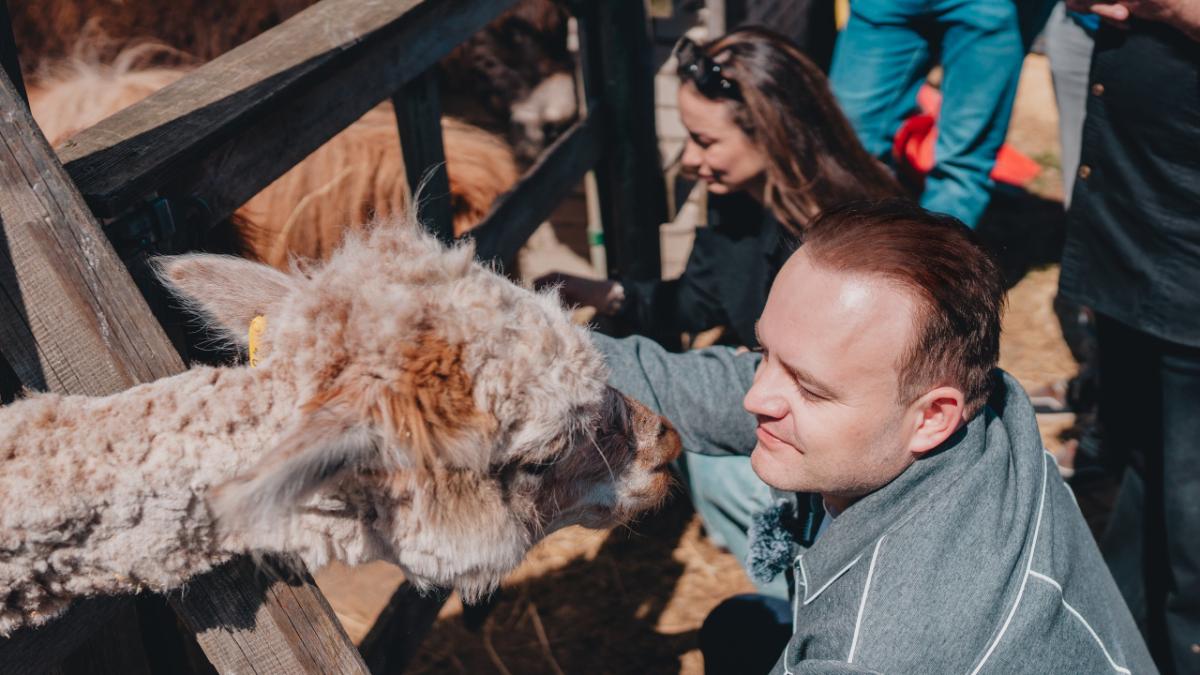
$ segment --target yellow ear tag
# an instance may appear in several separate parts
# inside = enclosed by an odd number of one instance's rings
[[[266,318],[262,315],[258,315],[253,318],[249,325],[248,336],[248,345],[249,363],[252,368],[258,366],[258,349],[261,339],[266,327]]]

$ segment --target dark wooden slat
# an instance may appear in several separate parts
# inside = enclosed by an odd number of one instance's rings
[[[48,671],[53,675],[110,675],[116,673],[123,675],[150,675],[152,671],[142,643],[142,635],[137,628],[137,614],[133,603],[126,603],[114,618],[101,624],[85,648],[67,656],[58,667]]]
[[[91,207],[102,216],[116,215],[153,190],[166,195],[197,195],[211,208],[209,223],[219,221],[362,114],[426,70],[451,49],[511,4],[514,0],[476,0],[472,2],[447,2],[440,0],[324,0],[278,26],[197,69],[179,81],[77,135],[60,149],[60,156]]]
[[[94,637],[99,629],[124,615],[132,604],[132,599],[125,597],[115,598],[92,598],[75,603],[69,612],[61,618],[36,629],[21,629],[7,639],[0,640],[0,671],[6,675],[40,675],[51,671],[62,661]]]
[[[417,651],[422,640],[431,627],[448,596],[445,592],[437,591],[424,595],[408,582],[404,582],[395,592],[360,645],[360,650],[373,675],[386,675],[402,673]]]
[[[28,98],[19,63],[18,53],[12,29],[11,19],[6,0],[0,0],[0,64],[23,101],[28,105]]]
[[[643,0],[608,0],[604,2],[578,3],[585,90],[588,101],[599,101],[603,125],[601,144],[605,152],[596,167],[609,276],[631,279],[655,279],[661,276],[659,228],[666,219],[666,193],[657,146],[650,44]]]
[[[593,114],[577,122],[546,151],[513,188],[499,199],[481,224],[470,235],[477,241],[477,257],[497,261],[504,265],[512,262],[520,248],[538,227],[551,213],[567,192],[581,180],[585,174],[596,162],[599,154],[598,124]]]
[[[183,364],[149,309],[6,76],[0,76],[0,150],[0,350],[26,385],[68,393],[102,395],[182,371]],[[299,672],[365,672],[365,666],[310,578],[294,589],[296,605],[302,605],[314,631],[339,657],[334,660],[293,638],[295,631],[288,625],[298,612],[291,606],[280,619],[279,601],[255,588],[217,573],[202,576],[189,582],[188,593],[225,609],[230,618],[220,630],[209,630],[202,642],[209,658],[219,670],[245,672],[298,672],[288,669],[249,668],[245,665],[272,654],[298,662],[314,661],[319,665]],[[56,623],[84,634],[95,629],[98,619],[74,620],[70,614]],[[18,635],[2,647],[9,655],[29,652]],[[180,605],[186,620],[202,625],[208,617]],[[0,661],[0,673],[18,669],[15,665]],[[251,660],[237,658],[236,650],[244,650]]]
[[[436,73],[431,69],[410,81],[392,98],[399,129],[403,161],[411,193],[415,196],[419,195],[418,216],[423,225],[445,242],[453,241],[454,236],[450,190],[443,145],[439,88]]]

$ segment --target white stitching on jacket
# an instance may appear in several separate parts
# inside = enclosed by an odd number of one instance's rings
[[[1047,464],[1043,459],[1043,472],[1041,493],[1032,541],[1029,552],[1025,573],[1022,578],[1017,597],[999,633],[992,642],[975,668],[971,671],[971,675],[979,673],[1005,634],[1016,612],[1024,592],[1032,566],[1033,559],[1040,530],[1040,526],[1044,510],[1047,479]]]
[[[1099,636],[1085,618],[1072,606],[1065,600],[1065,596],[1061,585],[1053,579],[1036,571],[1030,570],[1028,574],[1046,582],[1053,586],[1058,591],[1063,606],[1074,616],[1081,622],[1095,641],[1112,667],[1115,671],[1127,675],[1132,675],[1130,670],[1117,664],[1104,644]]]
[[[864,586],[854,630],[852,640],[847,659],[847,663],[853,663],[860,632],[866,603],[871,583],[873,576],[873,572],[880,549],[882,543],[886,535],[882,535],[879,539],[876,544],[870,563],[866,580]]]
[[[826,583],[813,593],[812,597],[807,597],[808,586],[805,587],[805,598],[802,604],[806,606],[816,599],[820,595],[833,583],[861,560],[861,554],[833,575]],[[801,559],[801,565],[804,563]]]

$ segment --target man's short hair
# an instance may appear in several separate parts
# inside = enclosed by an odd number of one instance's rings
[[[964,416],[971,417],[983,407],[992,389],[998,356],[1005,285],[1002,273],[969,228],[951,216],[931,213],[908,201],[898,199],[873,202],[855,202],[827,210],[811,222],[805,233],[803,249],[813,264],[840,271],[881,276],[911,291],[918,303],[915,337],[898,362],[900,402],[912,402],[933,386],[952,385],[964,392]]]

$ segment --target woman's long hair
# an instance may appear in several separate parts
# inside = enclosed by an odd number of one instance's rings
[[[714,96],[731,107],[735,123],[768,158],[764,204],[797,236],[802,238],[804,226],[822,210],[849,201],[902,196],[902,190],[892,174],[863,148],[851,126],[836,103],[824,74],[789,40],[764,28],[751,27],[739,29],[700,47],[700,51],[720,67],[720,75],[732,83],[739,95],[732,97]]]

